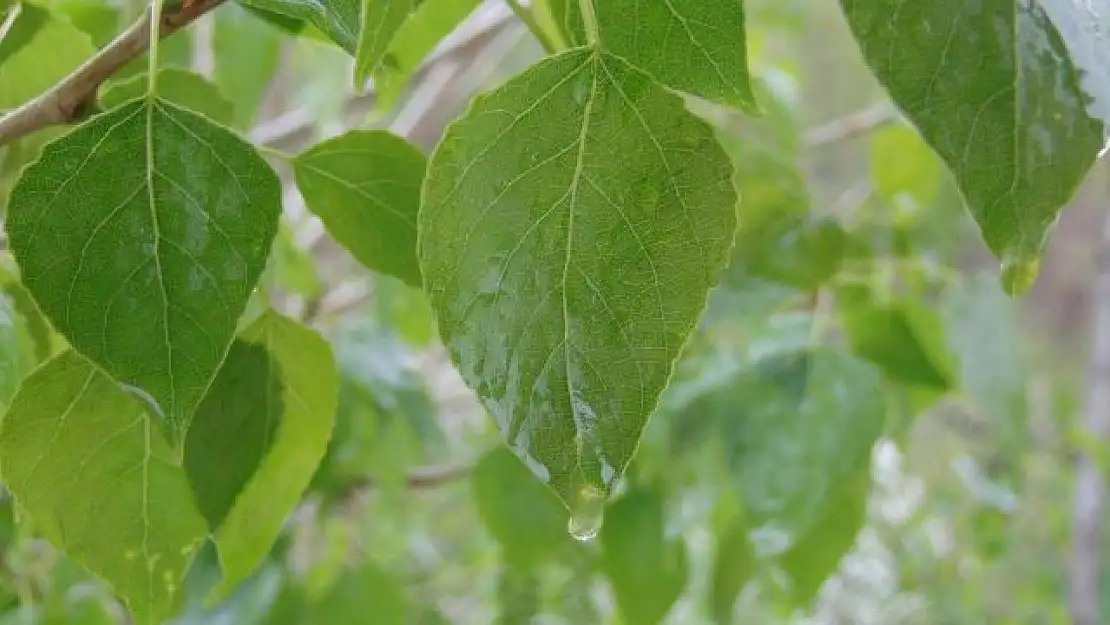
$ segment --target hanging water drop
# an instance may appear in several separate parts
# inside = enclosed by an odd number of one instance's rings
[[[571,509],[571,514],[568,524],[568,533],[576,540],[580,542],[587,542],[593,540],[599,532],[603,523],[606,499],[603,493],[593,486],[586,485],[581,488],[578,498]]]
[[[1040,266],[1040,258],[1036,256],[1021,257],[1008,255],[1003,258],[1001,269],[1001,280],[1004,290],[1012,297],[1018,297],[1026,294],[1035,282],[1039,274]]]

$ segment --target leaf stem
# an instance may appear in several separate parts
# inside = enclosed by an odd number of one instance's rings
[[[159,63],[159,37],[164,0],[151,0],[150,5],[150,24],[148,44],[149,49],[148,56],[148,95],[154,95],[156,91],[157,75]]]
[[[505,0],[505,2],[539,42],[547,54],[554,54],[558,52],[558,48],[547,35],[535,18],[531,9],[523,7],[518,0]]]
[[[585,28],[588,43],[593,46],[599,45],[600,39],[599,29],[593,0],[579,0],[580,9]]]

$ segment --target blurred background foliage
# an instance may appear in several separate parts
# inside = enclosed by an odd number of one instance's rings
[[[901,122],[865,69],[833,0],[747,0],[750,58],[764,114],[751,118],[692,99],[689,107],[713,122],[736,164],[742,225],[732,267],[716,292],[595,540],[572,541],[564,509],[498,441],[497,432],[448,364],[424,296],[392,278],[369,275],[329,239],[300,201],[287,170],[287,213],[262,290],[285,311],[310,321],[332,341],[342,372],[340,406],[330,452],[269,560],[234,596],[213,607],[202,599],[219,575],[213,549],[204,550],[191,570],[178,625],[524,623],[711,623],[908,625],[1064,623],[1072,463],[1075,450],[1091,444],[1076,434],[1098,207],[1107,201],[1106,171],[1098,168],[1060,223],[1034,293],[1016,303],[1003,295],[994,265],[965,214],[953,181],[912,129]],[[300,24],[229,4],[165,41],[163,63],[207,77],[216,91],[184,72],[166,74],[160,84],[259,142],[291,153],[356,125],[388,128],[428,150],[472,96],[531,64],[543,52],[504,4],[474,0],[428,2],[401,34],[369,93],[353,92],[348,56]],[[106,590],[22,525],[7,498],[0,507],[0,623],[117,623],[124,617]],[[24,4],[20,20],[41,20],[37,33],[63,41],[52,63],[77,63],[144,10],[139,0],[49,0]],[[0,252],[0,317],[15,322],[0,325],[0,408],[15,390],[5,387],[57,346]],[[5,38],[0,47],[0,82],[16,101],[40,90]],[[0,189],[6,187],[55,130],[49,129],[0,151]],[[103,98],[123,98],[138,65],[116,78]]]

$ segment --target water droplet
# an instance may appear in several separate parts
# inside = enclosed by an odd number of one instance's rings
[[[1040,258],[1036,256],[1026,257],[1007,256],[1003,259],[1001,267],[1001,280],[1004,290],[1012,297],[1018,297],[1027,293],[1035,282],[1039,274],[1040,266]]]
[[[581,488],[578,498],[571,509],[571,514],[568,524],[568,533],[576,540],[580,542],[587,542],[593,540],[599,532],[603,523],[606,498],[602,492],[593,486],[586,485]]]

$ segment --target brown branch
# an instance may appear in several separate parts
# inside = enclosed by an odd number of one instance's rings
[[[51,126],[68,124],[76,121],[93,101],[101,84],[116,73],[125,65],[145,52],[149,46],[149,10],[131,26],[69,75],[45,92],[0,118],[0,147],[30,133]],[[164,12],[159,30],[161,36],[165,37],[186,26],[202,15],[222,4],[226,0],[201,0],[197,2],[184,2],[178,7]]]
[[[1087,446],[1081,446],[1076,460],[1073,511],[1073,550],[1070,568],[1069,609],[1074,625],[1096,625],[1100,624],[1101,582],[1101,541],[1105,503],[1105,481],[1099,461]],[[1105,445],[1110,438],[1110,211],[1104,218],[1103,230],[1097,253],[1098,261],[1092,296],[1093,334],[1087,369],[1087,395],[1081,426],[1094,445]]]

